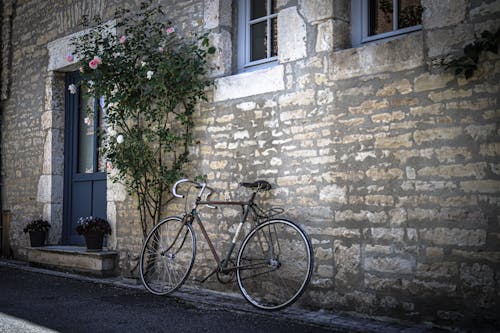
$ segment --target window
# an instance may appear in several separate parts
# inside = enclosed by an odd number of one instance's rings
[[[358,46],[364,43],[415,31],[421,29],[421,20],[423,8],[420,0],[352,0],[352,32],[353,46]]]
[[[267,66],[276,62],[278,53],[277,32],[277,0],[240,0],[238,8],[238,72],[246,71]]]

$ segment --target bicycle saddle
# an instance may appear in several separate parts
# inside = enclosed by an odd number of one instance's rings
[[[272,185],[268,182],[264,180],[258,180],[252,183],[246,182],[244,182],[240,183],[241,186],[254,189],[266,191],[272,189]]]

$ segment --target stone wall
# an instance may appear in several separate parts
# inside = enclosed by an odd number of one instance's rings
[[[455,1],[425,0],[422,31],[356,48],[350,48],[350,0],[279,1],[279,60],[277,66],[249,73],[234,74],[235,1],[200,0],[196,1],[166,1],[169,17],[181,31],[208,30],[218,53],[213,57],[215,88],[209,92],[210,103],[201,104],[196,114],[196,139],[189,176],[205,175],[221,200],[242,198],[249,193],[236,184],[262,177],[278,187],[262,197],[264,206],[278,205],[286,207],[286,215],[300,223],[309,232],[314,246],[316,264],[311,286],[299,302],[305,306],[444,325],[470,327],[500,325],[497,315],[500,311],[500,155],[499,124],[500,56],[489,54],[481,55],[480,68],[470,79],[437,70],[430,65],[436,58],[458,53],[484,29],[495,30],[500,26],[498,1],[461,0]],[[13,28],[12,91],[3,108],[2,143],[3,208],[13,211],[11,239],[17,255],[22,257],[27,240],[21,232],[24,223],[34,216],[48,214],[38,197],[40,176],[44,174],[44,152],[47,135],[42,119],[48,96],[45,89],[58,75],[48,73],[48,43],[80,30],[75,19],[85,11],[111,18],[112,6],[106,2],[18,1]],[[120,253],[122,273],[130,276],[143,240],[133,201],[118,187],[108,184],[108,215],[115,227],[112,244]],[[226,250],[236,226],[232,221],[240,211],[223,207],[219,211],[202,210],[209,222],[206,226],[221,251]],[[206,244],[201,242],[193,276],[203,276],[213,263]],[[166,214],[182,213],[182,203],[171,204]],[[218,284],[210,282],[205,286],[223,289]]]

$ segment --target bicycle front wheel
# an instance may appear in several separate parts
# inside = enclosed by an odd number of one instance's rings
[[[301,227],[293,222],[282,219],[273,219],[263,223],[251,230],[242,243],[237,259],[237,279],[239,287],[246,300],[256,307],[265,310],[277,310],[282,309],[290,305],[300,297],[306,288],[310,280],[313,268],[313,250],[308,237]]]
[[[140,274],[142,282],[147,290],[152,293],[158,295],[166,295],[171,293],[178,289],[185,281],[190,273],[194,263],[196,252],[196,238],[191,225],[184,223],[180,217],[168,217],[163,220],[156,226],[152,230],[146,239],[141,253],[140,262]]]

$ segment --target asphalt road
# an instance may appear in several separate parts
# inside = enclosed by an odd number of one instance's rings
[[[69,332],[73,333],[84,332],[198,332],[310,332],[332,332],[333,330],[283,318],[277,314],[270,317],[252,313],[233,312],[215,306],[211,307],[203,306],[174,297],[161,297],[149,294],[144,291],[82,281],[0,266],[0,332]]]

